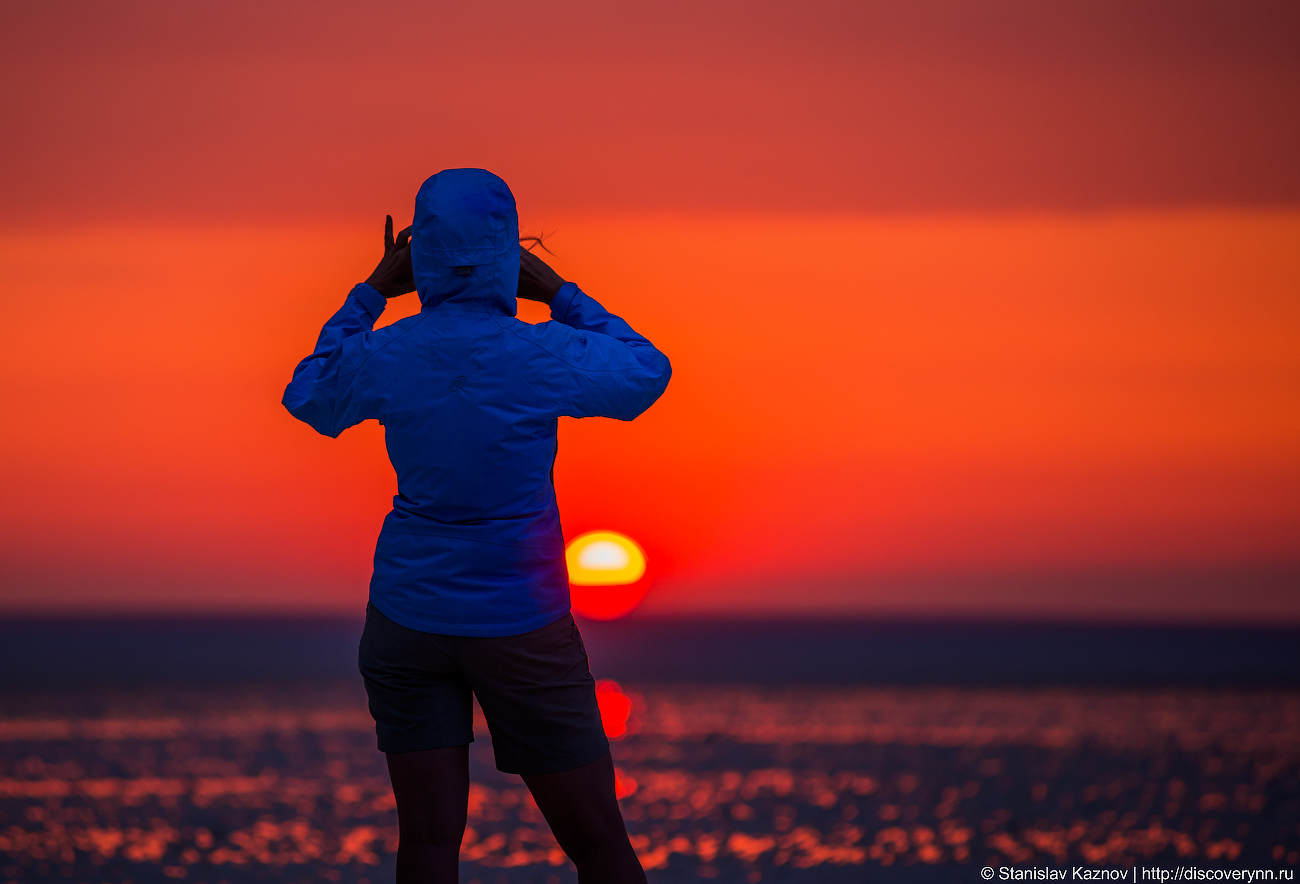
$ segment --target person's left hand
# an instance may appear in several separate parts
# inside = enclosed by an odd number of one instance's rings
[[[370,276],[365,282],[387,299],[399,296],[415,290],[410,250],[411,227],[402,230],[395,239],[393,233],[393,218],[386,215],[384,255]]]

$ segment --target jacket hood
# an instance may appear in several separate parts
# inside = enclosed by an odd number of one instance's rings
[[[519,243],[517,209],[512,193],[501,178],[483,169],[448,169],[427,178],[417,194],[411,242],[411,257],[416,287],[423,309],[431,309],[447,301],[469,308],[515,316],[519,268]]]

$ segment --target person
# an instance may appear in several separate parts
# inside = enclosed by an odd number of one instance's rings
[[[378,539],[359,660],[381,751],[386,755],[399,815],[398,884],[455,881],[469,799],[468,745],[473,739],[471,694],[477,698],[488,724],[498,770],[521,775],[583,884],[647,880],[629,841],[614,790],[614,769],[581,636],[570,613],[563,539],[553,480],[559,416],[635,419],[661,396],[671,376],[670,362],[651,342],[520,245],[515,199],[503,180],[483,169],[449,169],[428,178],[417,193],[413,225],[394,237],[391,215],[386,222],[384,256],[366,282],[355,286],[321,333],[315,350],[298,365],[282,399],[290,413],[330,438],[369,418],[381,422],[399,487]],[[375,331],[387,299],[418,291],[421,312]],[[553,320],[533,325],[516,319],[517,297],[548,303]]]

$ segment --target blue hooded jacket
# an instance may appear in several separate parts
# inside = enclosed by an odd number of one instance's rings
[[[376,331],[372,327],[385,308],[385,298],[368,285],[358,284],[322,330],[315,351],[298,365],[282,399],[289,412],[331,438],[367,418],[380,420],[400,488],[378,538],[369,600],[391,620],[419,631],[466,636],[514,636],[551,623],[569,611],[568,578],[553,479],[558,417],[601,416],[631,421],[658,399],[670,379],[670,361],[647,340],[572,283],[565,283],[551,303],[552,321],[534,325],[515,319],[519,264],[518,223],[514,198],[503,180],[482,169],[452,169],[429,177],[417,194],[410,253],[422,312]]]

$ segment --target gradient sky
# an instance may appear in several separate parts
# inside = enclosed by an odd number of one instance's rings
[[[633,9],[592,4],[387,5],[383,11],[341,4],[4,4],[0,41],[8,138],[0,151],[0,280],[7,320],[0,518],[1,609],[356,610],[363,600],[374,536],[395,488],[375,424],[320,438],[278,406],[284,382],[348,287],[370,271],[385,211],[406,224],[419,181],[443,166],[484,166],[512,183],[526,230],[552,230],[557,269],[629,319],[673,357],[675,375],[666,397],[638,422],[564,422],[557,477],[567,534],[604,527],[631,534],[647,549],[655,582],[646,613],[831,613],[1300,620],[1300,124],[1300,13],[1292,3],[671,4]]]

